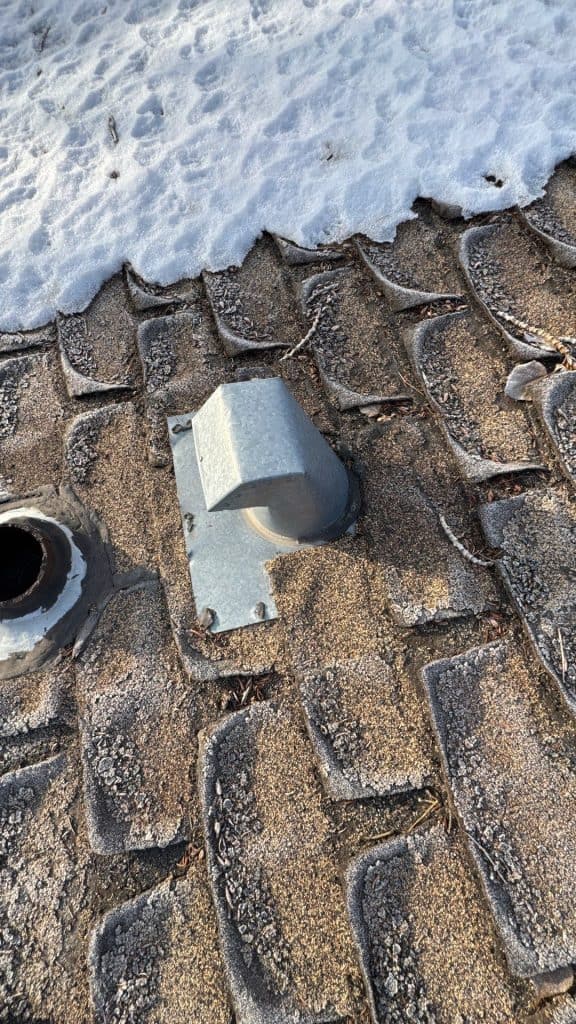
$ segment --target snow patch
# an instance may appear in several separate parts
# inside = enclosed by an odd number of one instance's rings
[[[555,164],[576,150],[576,5],[557,0],[210,0],[0,0],[0,330],[29,329],[86,306],[104,280],[128,260],[143,277],[161,284],[240,262],[263,228],[307,246],[340,240],[360,230],[377,240],[391,240],[398,224],[410,217],[414,198],[426,196],[462,207],[466,215],[529,202],[539,196]]]

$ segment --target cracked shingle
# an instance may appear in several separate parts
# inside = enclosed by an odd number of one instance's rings
[[[435,726],[454,803],[513,973],[525,977],[572,964],[576,957],[576,914],[573,898],[573,867],[576,856],[576,733],[574,723],[561,717],[519,648],[512,642],[497,642],[427,666],[424,673]]]
[[[251,351],[260,351],[282,347],[293,347],[301,337],[297,306],[284,274],[280,257],[271,239],[263,238],[255,245],[240,268],[235,268],[219,273],[203,273],[203,279],[222,344],[227,354],[232,356]]]
[[[190,769],[194,755],[192,727],[193,700],[183,681],[169,629],[161,592],[157,584],[148,582],[120,592],[111,597],[76,663],[85,797],[91,845],[97,852],[109,854],[126,850],[159,847],[182,840],[189,835]]]
[[[555,358],[558,353],[530,334],[530,328],[547,331],[557,336],[573,336],[576,329],[576,290],[571,272],[555,263],[548,251],[526,226],[505,214],[498,223],[467,229],[461,239],[460,258],[470,284],[477,298],[517,355],[522,359]],[[514,325],[499,314],[513,317],[527,325],[525,330]]]
[[[349,266],[315,275],[305,280],[302,286],[302,304],[310,326],[310,342],[323,383],[330,398],[341,411],[388,401],[399,401],[409,397],[406,386],[399,375],[397,362],[393,354],[397,343],[385,314],[382,301],[375,288],[356,267]]]
[[[541,661],[557,683],[572,707],[576,708],[576,644],[573,625],[576,606],[576,517],[572,503],[561,493],[548,489],[527,491],[516,497],[484,505],[480,511],[482,525],[488,542],[503,552],[496,564],[517,607],[528,634]]]
[[[362,259],[394,310],[403,310],[426,303],[458,297],[462,290],[462,284],[457,270],[455,257],[450,252],[451,237],[447,226],[428,222],[421,216],[399,226],[394,243],[377,243],[366,240],[357,240],[357,247]]]
[[[492,1024],[517,1024],[516,1006],[520,994],[508,974],[459,837],[448,838],[439,828],[426,833],[399,838],[372,850],[356,860],[347,871],[348,902],[371,1004],[373,1020],[378,1024],[465,1024],[470,1021]]]
[[[431,739],[421,703],[412,683],[387,651],[387,660],[373,653],[305,673],[301,685],[302,700],[312,744],[318,758],[328,794],[337,799],[362,799],[419,789],[429,784],[434,773],[429,754]],[[306,642],[304,633],[299,642]]]
[[[322,809],[321,798],[304,732],[290,710],[259,703],[247,710],[233,714],[204,736],[201,743],[200,780],[211,880],[218,917],[222,950],[238,1024],[311,1024],[339,1019],[353,1008],[348,979],[356,973],[351,938],[346,919],[343,896],[328,845],[329,822]]]
[[[547,378],[532,389],[533,400],[549,436],[556,450],[562,465],[572,482],[576,483],[576,372],[554,374]]]
[[[206,882],[197,870],[191,870],[187,877],[176,881],[167,880],[154,889],[110,911],[97,926],[91,938],[89,960],[93,1006],[97,1024],[190,1024],[229,1024],[229,1007],[222,981],[217,945],[215,921],[209,929],[206,922],[213,917]]]
[[[549,247],[555,259],[564,266],[571,267],[576,266],[576,218],[575,214],[576,180],[575,168],[568,162],[558,167],[547,184],[544,197],[538,200],[522,211],[522,215],[528,225]]]
[[[526,412],[520,405],[505,397],[504,392],[508,372],[506,360],[491,334],[483,332],[476,318],[467,312],[451,314],[420,323],[407,340],[416,368],[430,400],[439,413],[449,442],[465,477],[469,480],[478,482],[500,474],[539,467],[538,454]]]
[[[378,535],[373,538],[372,556],[378,565],[388,592],[391,613],[395,621],[404,626],[412,626],[470,616],[477,616],[497,605],[496,591],[488,570],[467,561],[449,540],[440,523],[442,511],[424,489],[423,482],[412,470],[380,463],[379,473],[372,476],[368,492],[372,500],[368,507],[367,519],[372,529],[377,529]]]
[[[69,394],[74,397],[133,387],[137,382],[134,359],[136,324],[126,305],[125,291],[123,278],[119,275],[107,282],[85,312],[79,315],[61,316],[58,321],[58,336],[63,369]]]

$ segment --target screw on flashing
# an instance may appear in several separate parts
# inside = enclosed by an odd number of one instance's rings
[[[182,433],[188,431],[192,429],[192,423],[191,418],[183,423],[175,423],[172,427],[172,433],[177,434]]]

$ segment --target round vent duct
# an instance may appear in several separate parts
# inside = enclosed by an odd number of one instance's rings
[[[34,589],[38,586],[44,573],[46,557],[41,537],[25,523],[20,525],[15,522],[0,526],[0,564],[2,571],[0,578],[0,605],[21,601]]]
[[[60,496],[47,489],[25,502],[0,505],[0,678],[8,678],[36,668],[74,638],[98,596],[104,598],[109,585],[109,571],[100,536],[86,511],[72,495]]]

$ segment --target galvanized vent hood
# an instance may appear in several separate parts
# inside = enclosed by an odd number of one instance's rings
[[[211,620],[214,633],[277,617],[264,563],[279,554],[332,539],[349,530],[358,512],[357,488],[349,473],[279,377],[221,385],[196,414],[169,417],[168,423],[192,583],[198,613]]]

